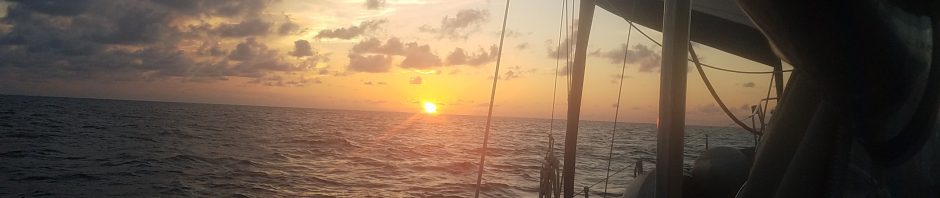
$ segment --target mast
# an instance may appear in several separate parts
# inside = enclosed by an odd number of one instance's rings
[[[660,103],[657,138],[656,187],[656,198],[682,198],[683,161],[683,154],[686,92],[688,56],[690,15],[691,11],[690,0],[665,0],[664,4],[663,27],[663,41],[661,75]]]
[[[782,98],[784,89],[783,84],[783,75],[782,62],[777,60],[776,64],[772,65],[774,68],[774,78],[776,89],[777,98]],[[767,111],[767,108],[763,110]],[[778,102],[779,104],[779,99]]]
[[[575,170],[578,132],[579,120],[584,81],[587,46],[589,39],[595,7],[594,0],[581,0],[581,4],[578,27],[577,42],[575,52],[574,67],[572,70],[571,89],[569,95],[568,112],[565,142],[564,152],[563,181],[564,197],[573,197],[575,192],[573,187]]]

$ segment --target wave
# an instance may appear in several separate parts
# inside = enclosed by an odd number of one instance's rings
[[[86,188],[122,193],[115,196],[173,197],[473,197],[482,137],[480,127],[486,120],[470,116],[446,116],[446,122],[429,122],[433,119],[415,119],[415,114],[358,112],[349,111],[162,103],[30,98],[25,99],[0,95],[0,119],[12,122],[0,122],[0,142],[10,142],[0,155],[0,175],[9,176],[0,182],[0,197],[45,195],[53,197],[85,197],[95,194]],[[487,155],[482,193],[487,197],[533,197],[546,147],[546,138],[538,129],[547,128],[547,121],[524,119],[497,120]],[[606,162],[610,123],[584,122],[581,134],[586,140],[579,147],[577,184],[591,183],[604,177]],[[625,129],[626,134],[616,141],[615,161],[620,167],[629,166],[634,157],[652,157],[656,125],[636,125]],[[741,131],[702,129],[709,134],[715,145],[753,145],[751,136],[734,136]],[[39,194],[18,190],[31,188],[43,187]],[[691,153],[699,152],[700,147],[694,146],[686,150]],[[559,145],[555,156],[561,157]]]
[[[474,163],[466,161],[461,162],[456,162],[440,164],[431,166],[421,165],[417,165],[408,167],[409,169],[421,172],[437,172],[446,173],[454,175],[462,175],[476,172],[478,165]]]
[[[29,176],[21,178],[15,178],[10,181],[41,181],[58,182],[74,180],[93,181],[99,181],[104,180],[104,178],[87,174],[81,173],[75,173],[73,174],[64,174],[53,176]]]
[[[324,139],[291,139],[282,143],[292,144],[296,144],[300,146],[312,146],[332,148],[361,148],[351,141],[347,139],[343,138],[328,138]]]

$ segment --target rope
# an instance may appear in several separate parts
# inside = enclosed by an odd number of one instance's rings
[[[499,45],[493,82],[491,91],[491,95],[489,104],[486,124],[484,134],[484,138],[482,147],[479,167],[478,172],[477,182],[477,186],[474,197],[478,198],[482,187],[482,178],[486,153],[489,134],[491,123],[497,84],[499,77],[499,70],[501,62],[501,58],[503,46],[505,35],[506,26],[508,15],[509,10],[510,0],[506,0],[506,5],[500,38],[500,42]]]
[[[715,100],[726,114],[730,118],[738,125],[753,134],[760,135],[761,133],[752,128],[747,126],[740,120],[733,115],[717,94],[714,89],[703,70],[702,69],[703,66],[724,71],[728,71],[740,73],[746,73],[743,71],[738,71],[726,69],[722,69],[717,67],[712,66],[708,66],[700,62],[694,50],[690,43],[689,49],[691,57],[690,61],[694,63],[704,82],[708,90]],[[637,30],[638,32],[652,42],[662,47],[662,44],[658,42],[641,30],[632,24],[630,26]],[[793,70],[786,70],[783,72],[789,72]],[[749,72],[752,73],[758,73],[756,72]],[[767,73],[773,73],[772,71]]]
[[[737,73],[744,74],[772,74],[775,72],[773,71],[745,71],[726,69],[714,66],[708,65],[709,64],[701,63],[703,64],[701,65],[709,68],[727,72]],[[792,72],[792,68],[791,70],[784,70],[781,72]]]
[[[556,61],[555,74],[553,80],[551,118],[548,132],[549,138],[545,159],[540,175],[540,183],[539,196],[540,198],[547,197],[552,197],[557,188],[558,183],[558,167],[559,163],[554,154],[554,140],[553,136],[554,132],[553,127],[555,119],[554,120],[555,112],[555,105],[557,96],[558,72],[560,65],[561,41],[564,30],[565,12],[567,9],[567,0],[562,0],[563,2],[559,23],[558,39],[556,49]]]
[[[770,102],[766,100],[762,100],[763,103],[764,101],[764,105],[761,111],[760,119],[761,121],[761,127],[760,132],[763,134],[765,130],[765,120],[769,103]],[[767,93],[765,99],[770,97],[771,91],[773,87],[774,83],[774,79],[775,77],[776,76],[772,75],[769,83]]]
[[[575,36],[575,20],[574,13],[576,13],[576,0],[572,0],[571,4],[571,8],[570,12],[566,9],[565,16],[566,18],[565,25],[568,29],[565,34],[566,40],[566,47],[565,51],[566,63],[566,73],[567,83],[566,87],[568,92],[570,93],[571,77],[571,51],[574,45],[571,41],[571,38]],[[572,15],[568,15],[569,12]]]
[[[552,99],[551,118],[549,129],[549,135],[551,139],[554,133],[553,128],[555,112],[555,107],[557,91],[558,72],[560,65],[561,41],[564,30],[564,17],[567,15],[562,15],[559,21],[559,25],[558,38],[556,50],[556,58],[555,56],[556,61],[555,74],[553,82],[553,92],[552,90],[553,95]],[[562,13],[565,13],[567,5],[567,0],[562,0],[563,2]]]
[[[558,38],[556,48],[555,61],[556,59],[555,75],[553,79],[552,102],[551,118],[548,132],[549,138],[549,144],[541,172],[540,177],[540,184],[539,197],[560,197],[560,193],[561,185],[559,179],[561,178],[559,169],[560,163],[554,155],[554,140],[553,136],[554,132],[555,110],[555,105],[557,97],[558,74],[560,65],[561,56],[562,36],[567,34],[566,28],[567,16],[567,0],[562,0],[563,5],[561,11],[559,21]],[[566,53],[568,52],[566,43]],[[568,62],[566,59],[566,65]]]
[[[772,74],[775,72],[773,71],[746,71],[727,69],[716,66],[711,65],[704,63],[699,62],[702,66],[713,69],[721,71],[736,73],[745,74]],[[637,31],[645,37],[650,41],[657,45],[657,46],[662,47],[662,44],[658,42],[651,37],[636,26],[632,24],[630,26],[637,30]],[[790,69],[792,70],[784,70],[781,72],[791,72],[794,70]],[[698,62],[696,61],[691,59],[687,59],[692,62]]]
[[[620,173],[629,168],[631,167],[627,166],[619,170],[613,174],[609,175],[608,177],[601,181],[599,181],[587,187],[588,189],[592,188],[597,185],[608,180],[610,176],[614,176]],[[582,194],[584,192],[579,192],[575,194],[572,196],[577,196]],[[605,194],[606,196],[606,192],[605,190]]]
[[[737,124],[741,127],[753,134],[757,135],[761,135],[761,133],[752,128],[748,126],[736,117],[734,115],[727,107],[717,94],[714,88],[708,79],[707,76],[702,68],[702,64],[699,62],[698,57],[693,49],[690,43],[689,48],[689,52],[692,58],[692,62],[695,64],[698,71],[706,87],[716,102],[730,119],[731,119]]]
[[[619,109],[621,105],[621,100],[623,88],[624,78],[627,60],[632,32],[632,28],[628,28],[628,30],[625,43],[622,67],[620,78],[620,84],[618,88],[617,107],[616,105],[615,112],[614,121],[611,133],[610,145],[608,157],[607,161],[606,174],[605,172],[606,177],[604,181],[604,192],[603,197],[607,198],[606,197],[608,186],[610,174],[610,169],[612,158],[615,137],[619,115]],[[632,26],[632,21],[628,21]]]

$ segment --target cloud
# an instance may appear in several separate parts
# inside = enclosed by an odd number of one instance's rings
[[[751,88],[756,87],[756,84],[753,82],[748,82],[744,83],[741,85],[742,87]]]
[[[538,70],[534,68],[526,70],[524,69],[520,66],[514,66],[513,67],[509,67],[506,71],[501,74],[500,77],[503,80],[511,80],[515,79],[522,78],[528,74],[533,73],[537,71]],[[488,78],[493,79],[493,75]]]
[[[289,54],[296,57],[314,56],[314,53],[311,46],[309,42],[305,40],[298,40],[294,42],[294,50]]]
[[[409,81],[410,84],[423,84],[423,81],[421,77],[419,76],[414,76],[416,77],[412,77]]]
[[[387,40],[384,44],[379,40],[375,38],[372,38],[361,41],[352,47],[350,54],[360,55],[363,54],[375,54],[384,55],[385,57],[398,56],[403,56],[404,60],[398,65],[402,68],[420,69],[425,70],[443,66],[442,60],[431,51],[431,47],[428,45],[424,45],[414,42],[404,43],[399,39],[394,37]]]
[[[618,74],[615,74],[610,76],[611,77],[611,81],[609,81],[613,84],[619,83],[621,79],[626,80],[624,79],[631,78],[631,76]]]
[[[712,103],[711,104],[700,106],[696,108],[696,111],[703,114],[716,114],[721,112],[722,111],[716,104]]]
[[[369,9],[370,10],[376,10],[380,9],[384,7],[386,3],[386,0],[366,0],[364,4],[365,8]]]
[[[530,35],[533,33],[531,32],[525,32],[527,33],[520,32],[513,30],[507,30],[506,35],[504,36],[511,38],[517,38]],[[499,33],[500,32],[497,32],[497,36]]]
[[[523,50],[528,49],[529,45],[529,43],[525,42],[523,43],[521,43],[516,46],[516,49],[521,50]]]
[[[334,29],[321,30],[315,37],[320,39],[325,38],[332,38],[348,40],[358,37],[368,32],[374,31],[380,28],[382,24],[386,23],[388,20],[368,20],[360,23],[358,26],[356,25]]]
[[[463,65],[478,66],[486,64],[495,61],[497,57],[498,49],[497,45],[492,45],[489,50],[489,52],[482,48],[479,48],[478,52],[473,54],[468,54],[465,50],[461,48],[457,48],[451,53],[447,56],[446,61],[447,65]]]
[[[220,35],[224,37],[241,37],[258,36],[262,36],[268,34],[272,24],[271,22],[265,21],[259,18],[250,18],[252,19],[245,20],[238,23],[228,23],[222,24],[216,28],[216,32]]]
[[[386,55],[371,55],[349,54],[350,63],[347,67],[347,70],[360,72],[377,73],[381,73],[390,71],[391,67],[392,58]]]
[[[521,75],[512,70],[505,72],[503,76],[502,76],[504,80],[509,80],[517,78],[521,77],[519,76]]]
[[[318,78],[309,78],[299,77],[299,79],[290,80],[280,75],[272,75],[266,76],[256,78],[253,80],[249,81],[249,83],[258,84],[266,86],[283,87],[303,87],[307,86],[311,84],[322,84],[322,81]]]
[[[222,48],[219,43],[220,42],[205,41],[200,47],[197,51],[197,55],[208,56],[217,57],[225,55],[226,51],[222,49]]]
[[[112,1],[77,0],[73,1],[14,1],[6,9],[7,15],[0,19],[0,26],[10,27],[0,33],[0,70],[12,72],[4,75],[22,76],[37,79],[94,80],[99,81],[133,81],[178,78],[188,82],[208,82],[227,79],[231,77],[264,78],[281,73],[300,71],[304,68],[283,59],[286,54],[264,44],[282,29],[274,25],[281,16],[267,15],[264,11],[272,1],[262,0],[246,0],[160,1],[138,0]]]
[[[56,16],[71,16],[83,13],[88,9],[88,1],[78,0],[73,1],[20,1],[16,2],[18,5],[30,10],[37,12],[51,15]]]
[[[387,83],[379,81],[375,82],[371,81],[367,81],[362,84],[367,85],[387,85]]]
[[[267,55],[267,53],[271,53],[264,44],[258,43],[255,38],[246,38],[243,42],[239,43],[233,51],[231,51],[228,57],[229,60],[242,61],[252,60],[257,57],[261,57]]]
[[[230,70],[225,75],[232,76],[255,77],[264,75],[269,71],[277,71],[284,72],[297,71],[300,69],[298,66],[286,63],[281,58],[277,51],[268,49],[266,45],[257,42],[255,38],[246,38],[243,42],[239,43],[235,49],[228,55],[228,61],[220,62],[216,66]]]
[[[285,22],[281,23],[278,27],[276,32],[280,35],[288,35],[292,33],[297,32],[300,28],[299,24],[294,23],[292,19],[288,16],[285,16]]]
[[[443,65],[441,59],[430,51],[430,47],[427,45],[418,45],[409,45],[405,53],[405,59],[401,62],[400,67],[404,68],[421,69],[430,69],[441,66]]]
[[[557,59],[564,59],[568,57],[572,57],[574,53],[574,47],[571,39],[576,39],[578,33],[576,24],[565,30],[567,31],[572,30],[571,28],[574,28],[569,36],[559,43],[548,39],[545,43],[548,47],[546,49],[547,53],[547,57]]]
[[[351,49],[352,53],[373,53],[391,55],[405,55],[406,48],[405,44],[401,42],[399,38],[394,37],[387,40],[384,44],[376,38],[372,38],[361,41],[355,45]],[[411,44],[418,45],[415,43],[409,43]]]
[[[481,25],[487,21],[489,13],[485,10],[467,9],[459,11],[454,17],[446,16],[443,18],[439,27],[433,27],[426,25],[420,27],[419,31],[438,34],[440,39],[446,37],[452,39],[467,39],[469,35],[479,30]]]
[[[644,72],[652,72],[660,67],[662,59],[660,52],[655,52],[646,45],[636,44],[632,48],[626,52],[626,58],[627,64],[640,64],[639,71]],[[626,47],[622,45],[621,47],[613,50],[607,51],[596,50],[590,53],[591,56],[606,58],[613,64],[620,64],[625,60],[624,55]]]

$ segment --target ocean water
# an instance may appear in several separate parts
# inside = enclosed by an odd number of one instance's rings
[[[0,96],[0,197],[96,197],[107,196],[130,197],[467,197],[473,196],[485,117],[432,115],[419,114],[219,105],[86,99],[17,96]],[[483,195],[487,197],[533,197],[537,195],[539,171],[547,146],[549,119],[495,118],[484,173]],[[607,192],[618,195],[632,180],[632,168],[635,158],[655,158],[655,125],[619,123],[611,172],[627,168],[623,173],[613,176]],[[612,122],[583,121],[579,138],[576,190],[604,179]],[[739,128],[687,127],[685,165],[691,168],[692,161],[704,148],[704,135],[708,133],[711,146],[748,147],[754,144],[752,137]],[[564,123],[559,119],[554,126],[557,139],[562,139]],[[591,189],[595,197],[603,191],[603,183]],[[561,144],[559,140],[556,155],[561,158]],[[647,163],[647,171],[655,165]]]

